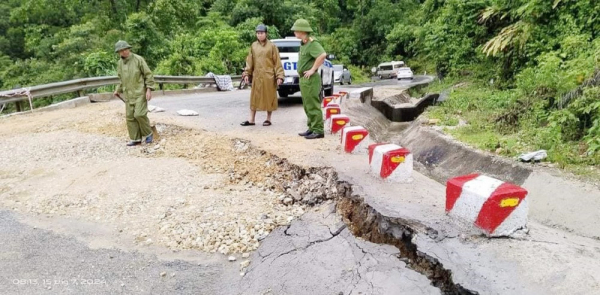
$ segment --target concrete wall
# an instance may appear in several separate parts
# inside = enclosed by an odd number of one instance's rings
[[[391,122],[409,122],[414,120],[421,114],[422,114],[427,107],[433,105],[439,96],[439,94],[428,94],[417,101],[414,106],[406,107],[396,107],[392,105],[387,104],[385,100],[377,101],[371,101],[371,105],[377,109],[388,118]]]

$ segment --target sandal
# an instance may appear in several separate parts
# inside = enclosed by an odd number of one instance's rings
[[[243,122],[239,125],[244,126],[253,126],[256,124],[254,123],[250,123],[249,121],[245,121]]]
[[[268,120],[267,120],[263,122],[263,126],[270,126],[273,124]]]

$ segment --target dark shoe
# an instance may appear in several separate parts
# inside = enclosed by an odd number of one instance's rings
[[[141,142],[137,141],[132,141],[128,143],[127,142],[127,146],[132,147],[132,146],[136,146],[141,144]]]
[[[270,126],[273,124],[268,120],[267,120],[263,122],[263,126]]]
[[[253,126],[256,124],[254,123],[250,123],[249,121],[245,121],[241,123],[241,126]]]
[[[309,135],[304,137],[307,139],[317,139],[324,138],[324,134],[312,133]]]
[[[145,141],[146,144],[149,144],[153,142],[153,135],[151,135],[147,137]]]
[[[312,134],[312,131],[308,130],[302,133],[300,133],[297,135],[304,137],[308,136]]]

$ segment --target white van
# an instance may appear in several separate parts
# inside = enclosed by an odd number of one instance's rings
[[[402,61],[391,61],[393,62],[388,62],[379,64],[377,68],[376,75],[381,79],[397,78],[397,73],[400,68],[405,66],[405,63]]]
[[[282,64],[285,74],[285,78],[282,84],[278,88],[278,93],[280,97],[286,97],[299,91],[299,77],[297,71],[298,54],[301,46],[301,40],[294,37],[287,37],[284,39],[275,39],[270,41],[278,47]],[[333,66],[330,60],[335,57],[332,55],[328,55],[322,66],[318,69],[321,76],[322,86],[323,90],[321,94],[325,96],[329,96],[333,94],[334,82],[334,73]]]

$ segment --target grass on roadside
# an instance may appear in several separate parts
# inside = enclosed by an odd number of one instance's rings
[[[350,71],[352,79],[352,83],[355,84],[367,83],[371,81],[370,76],[370,70],[365,67],[361,67],[352,65],[348,65],[348,70]]]
[[[482,83],[475,82],[459,83],[451,81],[437,82],[426,88],[426,92],[440,92],[444,90],[449,90],[449,97],[443,102],[427,109],[425,116],[441,120],[440,125],[447,126],[446,132],[458,140],[466,143],[476,148],[509,157],[516,157],[523,153],[544,149],[548,151],[548,161],[577,174],[599,179],[600,153],[586,153],[587,147],[583,140],[566,140],[547,121],[554,111],[548,111],[541,115],[543,108],[534,106],[529,109],[517,110],[521,113],[518,121],[514,124],[502,124],[498,119],[510,109],[514,108],[515,102],[519,97],[517,90],[498,90]]]

